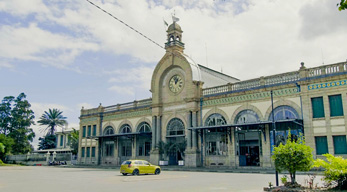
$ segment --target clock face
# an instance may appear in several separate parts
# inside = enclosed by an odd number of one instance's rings
[[[183,81],[182,77],[178,75],[175,75],[170,79],[169,84],[169,89],[174,93],[176,93],[180,91],[183,87]]]

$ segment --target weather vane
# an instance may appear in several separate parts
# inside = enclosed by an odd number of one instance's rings
[[[175,15],[175,9],[173,14],[172,17],[173,22],[178,22],[179,21],[179,17],[178,19]]]

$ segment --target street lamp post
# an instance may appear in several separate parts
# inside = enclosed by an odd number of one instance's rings
[[[276,127],[274,117],[274,113],[273,98],[273,92],[271,89],[271,97],[272,113],[272,127],[273,139],[273,143],[275,147],[276,144]],[[279,186],[278,176],[278,172],[276,169],[275,173],[276,181],[276,186]]]

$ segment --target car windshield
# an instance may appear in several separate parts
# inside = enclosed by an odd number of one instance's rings
[[[123,165],[127,165],[131,164],[131,161],[125,161],[121,164]]]
[[[149,165],[149,162],[145,161],[143,161],[143,164],[148,165]]]

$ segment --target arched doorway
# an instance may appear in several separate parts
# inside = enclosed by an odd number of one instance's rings
[[[242,111],[238,113],[235,119],[235,124],[240,125],[235,128],[236,150],[239,157],[239,166],[260,166],[261,141],[261,129],[260,125],[255,124],[260,121],[257,113],[252,110],[247,109]]]
[[[274,144],[274,142],[272,129],[270,129],[270,137],[271,153],[273,150],[273,146],[279,146],[280,143],[285,144],[288,138],[289,129],[290,131],[293,139],[296,139],[302,132],[303,134],[303,130],[301,125],[296,123],[292,123],[294,122],[288,120],[295,120],[299,119],[299,115],[298,113],[293,107],[285,105],[284,105],[276,107],[276,108],[271,112],[269,117],[269,121],[272,121],[272,115],[274,115],[274,120],[276,123],[276,134],[275,138],[276,140]]]
[[[167,137],[166,135],[167,142],[166,144],[169,149],[168,151],[169,165],[178,165],[178,161],[183,160],[184,156],[183,152],[185,151],[185,143],[186,145],[185,136],[185,128],[184,124],[182,120],[178,118],[172,118],[167,125]]]
[[[212,127],[212,126],[216,128],[207,129],[206,134],[206,156],[226,156],[228,151],[228,145],[227,130],[228,129],[215,127],[216,126],[219,125],[223,125],[227,124],[225,118],[221,115],[217,113],[214,113],[207,118],[205,122],[205,126]]]
[[[132,155],[132,140],[133,136],[129,135],[119,136],[119,154],[120,162],[122,162],[126,160],[131,159]],[[123,124],[125,125],[122,125],[119,132],[120,134],[131,133],[131,127],[127,124]]]
[[[141,159],[148,160],[149,160],[150,153],[149,153],[151,149],[151,129],[150,125],[146,122],[142,122],[138,125],[137,130],[137,132],[140,133],[140,134],[136,136],[136,142],[137,148],[136,146],[137,152],[137,157],[138,155]]]
[[[115,142],[113,137],[107,137],[103,139],[102,154],[102,164],[111,164],[113,161],[114,163],[114,154]],[[103,135],[106,136],[110,136],[115,134],[114,130],[112,126],[109,126],[105,128]]]

